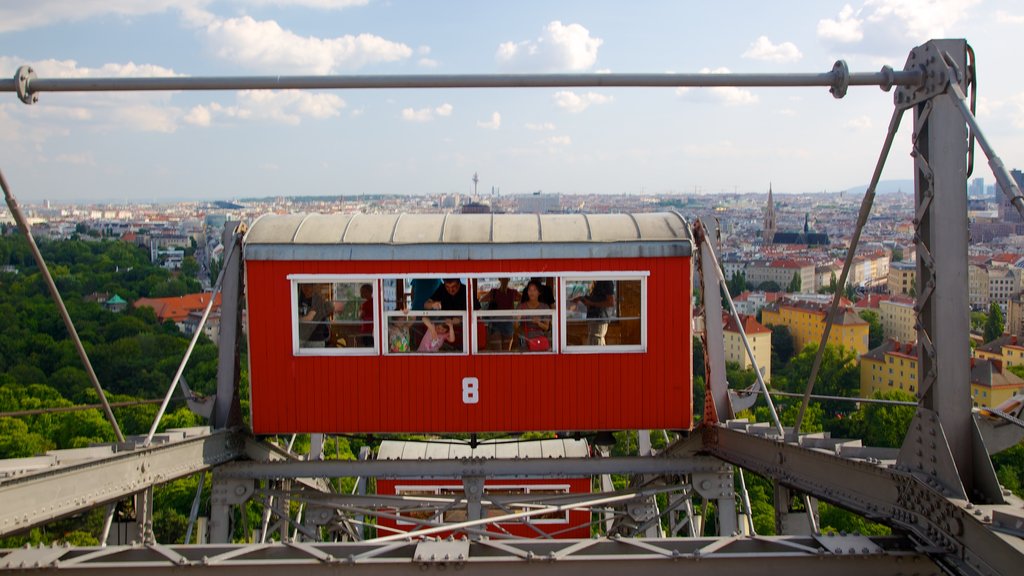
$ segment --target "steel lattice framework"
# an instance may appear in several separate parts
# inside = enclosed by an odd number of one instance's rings
[[[523,572],[616,574],[639,569],[646,573],[763,573],[765,563],[790,573],[967,574],[1015,574],[1024,558],[1024,504],[997,483],[989,455],[1021,441],[1020,414],[972,413],[968,394],[966,185],[977,140],[1011,203],[1024,213],[1024,198],[980,132],[965,94],[974,92],[974,55],[964,40],[939,40],[913,49],[902,71],[886,67],[875,73],[850,73],[843,61],[824,74],[641,74],[45,79],[26,65],[0,87],[32,105],[44,92],[158,90],[485,88],[594,87],[821,86],[840,99],[851,86],[895,87],[893,119],[863,205],[840,283],[844,284],[883,166],[905,111],[913,110],[915,183],[920,402],[901,450],[874,448],[823,434],[801,435],[795,429],[781,426],[759,372],[756,392],[764,394],[772,409],[772,425],[733,420],[735,412],[754,400],[727,390],[720,323],[705,322],[707,397],[702,428],[655,455],[643,433],[638,457],[496,460],[373,461],[365,450],[358,461],[323,461],[321,437],[314,437],[314,449],[306,458],[253,438],[240,428],[238,381],[243,283],[241,223],[229,223],[224,232],[225,264],[217,285],[224,295],[217,397],[209,412],[212,430],[190,429],[127,439],[117,445],[4,463],[0,471],[0,536],[134,496],[139,512],[129,544],[94,548],[47,547],[0,551],[0,568],[30,570],[180,571],[238,573],[306,570],[381,573],[446,567],[490,574]],[[160,545],[153,540],[152,487],[179,477],[213,470],[209,545]],[[488,523],[584,508],[609,536],[584,540],[523,540],[482,530]],[[537,497],[484,495],[483,478],[582,476],[601,476],[602,493]],[[737,496],[733,464],[774,481],[778,538],[752,535],[748,499]],[[897,537],[817,534],[816,500],[831,502],[896,529]],[[366,478],[458,478],[465,488],[464,496],[367,496]],[[703,289],[705,318],[720,319],[723,309],[717,293],[725,281],[714,251],[714,233],[697,221],[693,228]],[[402,512],[428,512],[429,518],[416,520],[414,531],[362,540],[367,517],[393,517]],[[249,527],[244,513],[239,521],[256,542],[231,544],[233,508],[256,498],[264,506],[261,526]],[[705,538],[692,508],[695,496],[716,504],[717,538]],[[324,478],[358,477],[353,494],[338,494]],[[9,206],[26,236],[30,231],[5,180],[0,177]],[[630,474],[630,486],[614,491],[609,474]],[[444,523],[444,510],[465,509],[465,522]],[[820,358],[815,361],[803,406],[809,401]],[[434,536],[454,529],[469,536],[462,540]],[[663,493],[669,505],[657,505]]]

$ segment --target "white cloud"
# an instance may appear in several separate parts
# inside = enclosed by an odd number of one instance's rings
[[[969,9],[981,0],[865,0],[858,9],[846,3],[836,18],[826,18],[819,21],[817,28],[818,37],[827,43],[868,54],[885,55],[905,53],[906,46],[918,44],[933,38],[943,38],[956,30],[956,26],[966,15]]]
[[[566,146],[571,145],[572,141],[570,136],[564,135],[559,136],[552,136],[544,140],[545,143],[551,146]]]
[[[294,6],[327,10],[334,10],[367,5],[370,0],[246,0],[246,4],[267,5],[274,5],[282,7],[287,7]]]
[[[720,87],[698,88],[681,87],[676,89],[676,95],[688,100],[700,102],[716,102],[731,106],[753,105],[759,102],[759,97],[755,94],[748,90],[735,87]],[[728,68],[721,67],[716,69],[704,68],[699,71],[703,74],[721,74],[730,73]]]
[[[499,45],[496,55],[497,61],[503,66],[515,69],[527,69],[539,71],[577,71],[589,69],[596,62],[598,50],[603,42],[600,38],[591,37],[589,30],[576,22],[565,26],[559,21],[552,21],[544,29],[540,37],[534,40],[515,42],[509,41]]]
[[[74,165],[85,166],[90,166],[95,165],[95,160],[91,153],[65,154],[60,154],[54,158],[55,162]]]
[[[143,2],[136,0],[34,0],[30,2],[5,2],[0,5],[0,32],[20,31],[55,23],[79,21],[107,14],[114,14],[127,17],[131,17],[164,12],[171,8],[185,9],[206,4],[210,0],[148,0]]]
[[[110,117],[117,127],[126,128],[147,132],[174,133],[178,125],[177,121],[181,111],[177,107],[159,106],[147,104],[138,105],[122,106],[113,108],[110,112]]]
[[[500,128],[501,124],[501,116],[499,112],[493,112],[490,119],[486,121],[478,121],[477,126],[481,128],[496,130]]]
[[[187,124],[203,127],[207,127],[211,125],[213,115],[210,107],[199,105],[194,107],[185,115],[183,119]]]
[[[752,43],[747,51],[743,53],[742,57],[750,59],[782,63],[798,61],[804,56],[793,42],[783,42],[779,44],[774,44],[769,40],[767,36],[760,36]]]
[[[866,115],[861,115],[849,120],[845,123],[845,127],[857,130],[862,130],[871,128],[873,124],[870,118]]]
[[[203,26],[206,39],[214,53],[219,57],[246,67],[293,74],[298,73],[326,74],[355,69],[371,64],[408,59],[414,52],[409,46],[371,34],[345,35],[332,38],[304,37],[283,28],[274,20],[258,21],[248,16],[242,16],[237,18],[221,19],[215,17]]]
[[[827,40],[831,40],[840,43],[850,43],[860,41],[863,37],[862,24],[862,20],[855,18],[853,7],[846,3],[836,19],[823,19],[818,22],[817,29],[817,33],[819,37]]]
[[[1000,24],[1011,24],[1015,25],[1024,24],[1024,15],[1012,14],[1003,10],[996,10],[994,17],[995,21]]]
[[[525,124],[525,129],[533,131],[552,131],[556,129],[556,126],[552,123],[546,122],[544,123],[529,123]]]
[[[406,121],[422,123],[432,121],[435,116],[439,116],[446,117],[451,115],[453,111],[453,105],[445,103],[435,108],[423,108],[417,109],[411,108],[406,108],[401,111],[401,118]]]
[[[32,63],[33,69],[39,77],[52,78],[128,77],[169,77],[181,75],[168,68],[151,64],[137,64],[133,62],[121,63],[108,63],[96,68],[79,66],[76,60],[64,60],[48,59]],[[16,57],[0,56],[0,70],[14,70],[26,62]]]
[[[346,105],[345,101],[335,94],[310,92],[295,90],[284,90],[280,91],[239,91],[236,96],[236,104],[232,106],[225,106],[213,101],[207,106],[196,106],[182,119],[189,124],[202,127],[209,126],[216,117],[246,120],[268,120],[290,125],[297,125],[305,118],[321,120],[339,116]]]
[[[591,92],[580,94],[570,91],[559,91],[552,96],[557,106],[572,113],[579,113],[585,110],[592,104],[605,104],[613,101],[613,97],[597,93]]]
[[[439,64],[437,61],[429,58],[420,58],[417,63],[420,67],[427,68],[436,68]]]

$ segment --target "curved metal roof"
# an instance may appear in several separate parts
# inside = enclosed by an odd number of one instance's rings
[[[570,258],[689,256],[692,250],[688,225],[680,215],[669,212],[624,214],[312,214],[266,215],[254,221],[244,238],[247,260],[411,260],[430,259],[453,260],[479,259]]]
[[[448,244],[672,241],[689,239],[686,223],[678,214],[668,212],[627,214],[423,214],[311,214],[267,215],[260,218],[249,229],[244,242],[249,245],[260,244]]]

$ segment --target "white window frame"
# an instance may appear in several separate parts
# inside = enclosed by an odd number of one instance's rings
[[[558,302],[556,297],[556,307],[548,310],[530,310],[517,308],[513,310],[480,310],[474,311],[474,320],[481,320],[485,321],[490,318],[499,318],[506,317],[519,318],[527,316],[550,315],[552,335],[551,333],[550,349],[546,351],[535,352],[509,351],[480,351],[478,347],[480,343],[477,341],[478,331],[474,330],[471,352],[475,355],[486,356],[492,356],[511,355],[516,356],[531,355],[549,355],[559,353],[560,330]],[[554,293],[559,295],[561,287],[561,273],[553,272],[497,272],[492,274],[484,273],[474,273],[468,276],[471,280],[494,279],[502,277],[529,278],[538,277],[555,279]]]
[[[414,349],[407,352],[390,352],[390,344],[381,348],[383,356],[396,357],[446,357],[469,356],[476,338],[474,326],[467,338],[467,331],[465,327],[469,326],[471,318],[470,311],[473,305],[469,284],[466,288],[467,297],[466,310],[461,311],[447,310],[411,310],[404,312],[399,310],[383,311],[383,300],[379,305],[383,321],[381,325],[381,330],[384,334],[383,339],[389,340],[389,323],[391,318],[403,316],[450,317],[460,317],[463,328],[463,345],[461,351],[443,352],[420,352]],[[455,278],[462,280],[472,279],[475,275],[463,273],[406,273],[396,274],[390,273],[377,275],[381,283],[391,280],[434,279]]]
[[[564,272],[558,273],[560,293],[559,303],[560,329],[560,352],[566,354],[597,354],[620,353],[645,353],[647,349],[647,336],[648,332],[647,319],[648,292],[647,282],[650,271],[617,271],[615,272]],[[568,317],[567,310],[567,284],[572,281],[593,281],[596,280],[641,281],[641,302],[640,319],[641,339],[639,345],[569,346],[566,341]],[[620,298],[617,291],[616,299]]]
[[[289,281],[291,294],[289,312],[291,316],[291,336],[293,352],[293,356],[308,357],[341,356],[378,356],[381,350],[380,283],[378,277],[363,275],[316,274],[291,274],[286,277]],[[373,347],[335,348],[301,348],[299,340],[298,299],[299,284],[308,283],[330,284],[339,283],[351,283],[370,284],[373,290],[374,312],[374,328],[372,332],[374,336],[374,343]]]

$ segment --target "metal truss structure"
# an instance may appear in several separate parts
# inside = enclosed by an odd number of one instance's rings
[[[650,447],[648,431],[640,431],[638,456],[546,459],[373,460],[365,449],[354,462],[323,459],[323,437],[314,436],[312,453],[300,457],[286,448],[254,438],[241,428],[238,390],[242,292],[242,224],[229,222],[224,235],[227,257],[216,287],[224,293],[217,394],[208,410],[212,430],[177,430],[84,450],[56,451],[42,457],[0,463],[0,537],[106,505],[108,531],[114,502],[134,496],[138,513],[129,543],[91,548],[45,547],[0,551],[0,569],[68,572],[77,570],[248,573],[345,570],[354,574],[454,568],[469,573],[628,573],[756,574],[770,567],[793,574],[1016,574],[1024,557],[1024,504],[998,485],[989,457],[1024,438],[1019,415],[972,411],[968,393],[966,181],[978,142],[1015,207],[1024,212],[1024,199],[979,130],[965,95],[974,91],[973,53],[963,40],[939,40],[913,49],[903,70],[852,75],[841,61],[825,74],[397,76],[110,79],[40,79],[26,66],[0,87],[32,105],[46,91],[409,88],[599,86],[823,86],[840,99],[851,85],[895,87],[895,110],[879,161],[865,197],[840,284],[844,283],[883,166],[904,113],[913,110],[915,180],[920,401],[902,449],[874,448],[822,434],[799,433],[781,425],[759,371],[757,389],[771,406],[772,424],[753,424],[733,418],[757,396],[730,392],[725,376],[719,291],[725,283],[714,249],[714,234],[698,221],[692,225],[702,283],[707,392],[703,425],[693,434],[680,436],[656,454]],[[208,544],[157,544],[152,533],[152,487],[174,479],[209,472],[213,474]],[[576,509],[588,510],[598,538],[562,541],[538,530],[538,539],[524,540],[495,529],[496,524]],[[482,490],[485,478],[599,477],[602,491],[587,494],[491,495]],[[891,538],[819,533],[816,502],[827,501],[894,528]],[[767,537],[754,534],[743,469],[768,477],[775,485],[776,530],[785,536]],[[370,478],[449,478],[462,483],[463,494],[382,496],[365,493]],[[372,517],[409,520],[410,532],[369,534]],[[264,505],[260,526],[248,526],[248,515],[235,510],[254,500]],[[697,500],[715,505],[715,526],[705,526],[694,510]],[[352,493],[341,493],[329,478],[357,477]],[[629,475],[629,486],[614,490],[611,474]],[[13,215],[21,216],[8,187],[0,176]],[[197,492],[188,533],[192,535],[201,494]],[[464,520],[445,523],[445,514],[455,509]],[[804,403],[809,399],[820,358],[815,362]],[[246,542],[230,542],[238,523]]]

